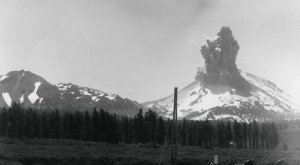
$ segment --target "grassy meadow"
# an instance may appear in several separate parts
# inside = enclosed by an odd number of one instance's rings
[[[92,142],[86,142],[71,140],[38,139],[23,139],[1,138],[0,141],[0,164],[7,165],[89,165],[117,165],[121,164],[130,165],[146,165],[159,164],[160,159],[163,146],[159,146],[156,148],[149,148],[136,145],[115,144],[117,145]],[[220,163],[228,159],[229,155],[239,161],[240,163],[248,159],[252,159],[256,161],[258,165],[271,164],[279,159],[283,159],[296,161],[300,161],[300,151],[294,150],[275,150],[271,151],[263,150],[248,150],[226,149],[205,149],[197,147],[179,146],[178,151],[178,165],[205,165],[211,160],[215,154],[219,155]],[[165,146],[164,155],[161,161],[165,164],[170,164],[170,146]],[[297,164],[295,162],[290,164]]]

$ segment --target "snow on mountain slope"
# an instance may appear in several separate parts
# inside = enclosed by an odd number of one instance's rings
[[[108,111],[113,112],[120,114],[127,115],[135,115],[141,106],[137,102],[124,98],[120,97],[119,95],[106,93],[102,91],[86,87],[82,87],[74,84],[68,83],[60,83],[56,85],[51,84],[41,77],[35,74],[28,71],[20,70],[22,71],[13,71],[8,73],[4,76],[0,76],[0,107],[10,107],[12,102],[21,103],[26,107],[31,107],[47,109],[77,110],[92,110],[94,107],[98,109],[102,108]]]
[[[279,112],[286,112],[289,110],[294,110],[298,108],[296,104],[295,104],[291,101],[291,97],[289,95],[279,88],[273,83],[269,81],[262,78],[260,78],[252,74],[246,73],[242,73],[243,77],[249,82],[254,85],[257,89],[255,92],[256,93],[258,98],[261,98],[261,102],[267,110],[273,110]]]
[[[12,101],[10,96],[9,93],[3,92],[2,95],[6,103],[6,105],[11,106],[11,103]]]
[[[60,97],[66,105],[65,106],[69,108],[73,107],[77,109],[85,109],[89,108],[90,109],[94,107],[101,108],[108,110],[113,110],[113,112],[121,114],[130,115],[134,115],[138,112],[136,111],[141,107],[137,102],[127,99],[128,98],[123,98],[116,94],[112,94],[103,92],[103,91],[90,88],[86,87],[84,87],[69,83],[60,83],[56,85],[60,92]]]
[[[4,76],[0,76],[0,81],[1,81],[5,79],[9,77],[6,75],[2,75]]]
[[[3,93],[0,97],[0,107],[10,107],[12,102],[21,103],[26,107],[49,108],[58,108],[62,107],[63,103],[59,97],[60,93],[56,86],[51,84],[43,78],[29,71],[19,70],[21,71],[12,71],[8,73],[4,76],[1,76],[0,87],[0,92]]]
[[[23,103],[24,101],[24,95],[23,93],[20,99],[20,103]]]
[[[76,99],[81,99],[88,98],[92,101],[99,102],[97,101],[104,100],[108,100],[115,101],[116,99],[116,97],[120,97],[119,95],[106,93],[102,91],[85,87],[78,86],[74,84],[68,83],[60,83],[56,85],[61,92],[61,96],[68,96],[66,95],[72,96]]]
[[[33,85],[35,85],[34,91],[28,95],[28,98],[33,105],[39,98],[38,94],[37,96],[37,91],[39,88],[41,84],[41,82],[37,82]]]
[[[192,83],[178,92],[178,118],[188,118],[197,120],[214,119],[235,119],[241,121],[247,121],[255,118],[260,119],[267,119],[277,115],[278,114],[287,114],[292,112],[297,107],[288,99],[289,96],[269,81],[266,80],[248,73],[242,73],[243,77],[251,84],[251,95],[247,96],[240,95],[235,88],[233,88],[227,85],[218,84],[204,83],[199,80]],[[149,108],[156,110],[163,115],[167,117],[172,117],[173,107],[173,96],[171,96],[155,101],[145,103],[144,105]],[[242,110],[239,110],[243,108],[243,113],[237,112]],[[259,108],[260,112],[252,109],[258,109]],[[266,115],[261,116],[261,112]],[[246,108],[248,112],[244,113]]]

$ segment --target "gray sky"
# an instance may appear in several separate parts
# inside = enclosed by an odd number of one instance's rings
[[[197,68],[203,61],[199,50],[206,37],[215,36],[219,29],[224,25],[230,26],[240,46],[240,50],[237,59],[237,64],[240,69],[268,79],[274,82],[283,89],[300,100],[300,55],[300,0],[150,0],[10,0],[0,0],[0,74],[4,74],[12,70],[29,70],[43,77],[51,83],[69,82],[102,90],[106,92],[115,93],[141,102],[160,98],[172,93],[174,86],[184,87],[193,81]]]

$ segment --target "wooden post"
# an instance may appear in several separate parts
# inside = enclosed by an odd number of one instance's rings
[[[173,165],[177,165],[177,95],[178,89],[176,86],[174,89],[174,101],[173,114],[172,129],[172,133],[171,144],[172,142],[171,149],[171,164]]]

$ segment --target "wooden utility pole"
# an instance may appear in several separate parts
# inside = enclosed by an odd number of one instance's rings
[[[172,143],[171,150],[171,164],[173,165],[177,165],[177,97],[178,89],[176,86],[174,89],[174,102],[173,117],[172,126],[172,130],[171,145]]]

